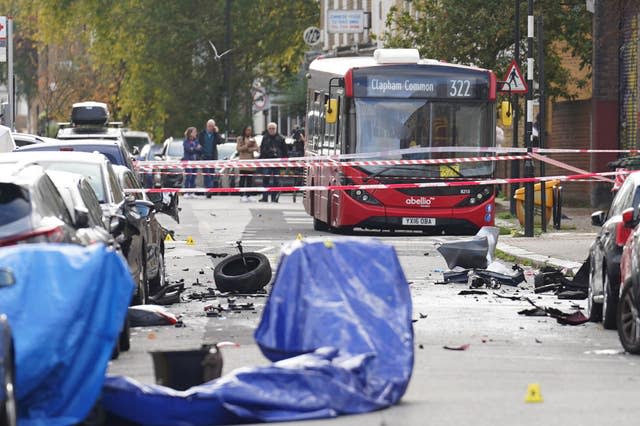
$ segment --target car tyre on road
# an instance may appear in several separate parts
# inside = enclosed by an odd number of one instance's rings
[[[640,354],[640,314],[635,303],[631,285],[627,285],[623,290],[617,312],[617,327],[620,340],[623,347],[627,352],[634,354]]]
[[[329,225],[326,223],[316,218],[313,218],[313,229],[317,231],[329,231]]]
[[[214,270],[214,279],[217,289],[224,292],[255,293],[269,283],[273,274],[271,268],[268,258],[260,253],[251,252],[243,254],[248,267],[245,267],[241,254],[228,257],[219,263]]]
[[[121,351],[126,351],[130,350],[130,321],[127,313],[125,320],[123,328],[119,335],[119,347]]]
[[[590,280],[588,288],[587,303],[586,315],[591,322],[600,322],[602,319],[602,304],[595,302],[593,298],[594,294],[592,284],[595,281],[593,271],[592,269],[590,276]],[[593,269],[593,262],[591,266]]]

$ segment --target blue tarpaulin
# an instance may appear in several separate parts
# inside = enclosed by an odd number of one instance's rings
[[[406,390],[413,368],[413,336],[409,287],[393,247],[375,240],[346,238],[327,241],[318,239],[297,241],[284,249],[273,288],[255,336],[256,341],[267,358],[274,362],[269,366],[238,369],[221,378],[184,391],[175,391],[159,385],[145,385],[124,377],[108,377],[101,397],[106,410],[118,416],[145,425],[210,425],[264,421],[299,420],[367,412],[387,407],[398,402]]]
[[[99,396],[110,357],[124,320],[134,287],[128,267],[122,257],[109,248],[98,244],[88,247],[60,244],[27,244],[0,249],[0,269],[12,270],[16,280],[15,284],[0,289],[0,312],[5,313],[13,330],[16,360],[16,392],[20,426],[51,425],[69,425],[78,423],[84,419]]]

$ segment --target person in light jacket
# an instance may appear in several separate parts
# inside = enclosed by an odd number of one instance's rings
[[[254,160],[254,153],[259,150],[258,146],[255,140],[252,136],[252,130],[251,126],[246,126],[243,130],[241,135],[237,138],[236,149],[238,153],[238,158],[241,160]],[[241,167],[239,170],[240,175],[239,184],[239,188],[250,187],[253,185],[253,174],[256,168],[252,167]],[[241,202],[246,202],[251,201],[250,194],[246,193],[242,193]]]

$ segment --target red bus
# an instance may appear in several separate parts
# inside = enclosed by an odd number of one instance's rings
[[[496,121],[496,76],[490,70],[420,59],[416,49],[377,49],[372,57],[352,57],[318,58],[309,65],[306,125],[307,144],[305,149],[308,156],[371,153],[422,147],[493,147],[495,143]],[[314,219],[314,230],[348,231],[354,228],[419,230],[429,233],[471,234],[483,226],[494,225],[495,185],[474,185],[395,189],[305,191],[304,208]],[[373,184],[443,181],[451,178],[475,180],[494,177],[495,164],[491,160],[467,163],[376,166],[347,166],[310,163],[305,172],[306,185]],[[471,152],[425,152],[373,157],[377,159],[429,159],[492,155],[489,151]]]

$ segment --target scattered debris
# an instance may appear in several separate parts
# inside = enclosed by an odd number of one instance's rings
[[[420,319],[424,319],[428,317],[428,314],[419,313],[419,315]]]
[[[542,342],[540,339],[536,338],[535,337],[535,342],[541,344]]]
[[[462,344],[464,345],[456,346],[449,346],[447,345],[443,346],[443,349],[451,350],[456,351],[463,351],[467,350],[470,346],[470,344]]]
[[[424,349],[424,348],[423,344],[419,344],[418,348],[419,346],[419,349]]]
[[[549,316],[556,319],[559,324],[566,325],[582,325],[590,320],[579,310],[571,313],[567,313],[552,307],[542,307],[537,305],[528,298],[524,299],[534,306],[534,309],[524,310],[517,313],[519,314],[529,316]]]
[[[540,269],[539,273],[534,276],[535,293],[541,293],[553,291],[560,299],[581,300],[586,298],[589,284],[589,275],[590,263],[588,258],[583,263],[579,270],[571,280],[560,269],[550,266],[545,266]]]
[[[467,283],[468,279],[469,269],[462,268],[457,266],[451,270],[443,272],[443,278],[445,283],[451,282],[456,283]]]
[[[512,266],[511,270],[516,272],[512,273],[503,263],[497,261],[492,263],[485,269],[474,269],[471,284],[471,288],[476,288],[484,286],[495,289],[499,288],[503,285],[516,286],[525,280],[524,272],[523,268],[516,264]]]

